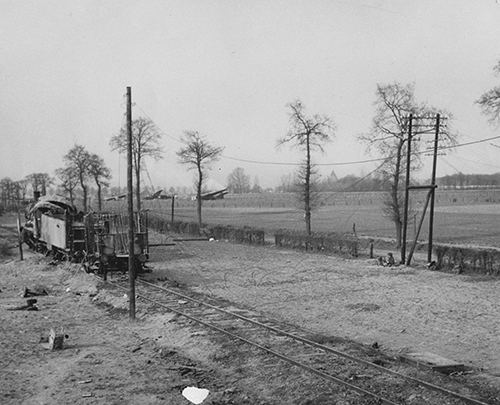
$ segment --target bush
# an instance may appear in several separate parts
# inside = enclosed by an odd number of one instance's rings
[[[177,221],[172,223],[168,220],[164,218],[152,215],[149,216],[149,226],[153,229],[161,233],[169,231],[181,234],[202,235],[220,240],[220,239],[241,243],[264,245],[265,235],[264,231],[248,227],[241,228],[237,228],[230,226],[219,225],[211,226],[207,226],[201,229],[197,223],[185,222],[181,222]]]
[[[281,230],[275,233],[275,242],[276,246],[302,250],[331,253],[335,253],[353,257],[358,257],[359,239],[351,234],[342,235],[333,233],[314,233],[310,235],[300,232],[285,230]]]
[[[500,250],[496,249],[479,248],[451,245],[434,245],[434,251],[437,257],[436,266],[437,269],[459,273],[475,273],[495,275],[500,275]]]

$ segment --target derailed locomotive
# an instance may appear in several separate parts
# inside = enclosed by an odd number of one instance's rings
[[[128,267],[129,248],[128,233],[128,216],[118,213],[86,213],[78,212],[74,205],[62,197],[54,196],[50,197],[42,197],[28,208],[26,215],[27,220],[22,230],[22,240],[32,249],[39,252],[52,255],[59,260],[67,260],[82,263],[86,271],[105,275],[108,271],[125,271]],[[143,212],[134,214],[134,225],[135,233],[133,254],[136,271],[143,270],[149,255],[147,212]]]

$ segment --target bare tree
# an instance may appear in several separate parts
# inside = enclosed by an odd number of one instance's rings
[[[496,86],[485,93],[475,102],[481,107],[484,114],[489,116],[491,123],[500,123],[500,86]],[[494,71],[496,75],[500,75],[500,61],[494,66]]]
[[[90,160],[90,153],[83,146],[74,144],[76,145],[63,157],[67,167],[75,171],[79,183],[82,190],[83,196],[83,211],[86,212],[87,210],[87,203],[88,187],[87,182],[89,174]]]
[[[0,180],[0,184],[1,202],[3,209],[11,209],[15,207],[15,203],[16,191],[15,183],[10,177],[5,177]],[[0,208],[0,213],[2,210]]]
[[[69,167],[60,168],[56,169],[56,175],[60,181],[60,186],[64,191],[64,192],[68,194],[71,204],[74,204],[74,192],[78,184],[79,180],[78,174],[74,167],[69,166]]]
[[[161,136],[156,126],[153,121],[147,118],[140,117],[132,122],[132,155],[136,184],[136,208],[139,212],[141,208],[140,189],[140,182],[142,165],[143,161],[147,156],[157,160],[161,158],[162,149],[160,145]],[[110,141],[111,150],[118,150],[121,154],[127,151],[128,140],[126,128],[122,128],[119,134],[113,136]]]
[[[296,188],[297,187],[296,174],[292,173],[288,173],[288,174],[283,175],[280,177],[280,181],[278,185],[275,187],[275,191],[284,193],[285,192],[293,192],[297,191]]]
[[[243,168],[237,167],[228,175],[227,182],[228,189],[233,193],[239,194],[244,193],[248,193],[250,190],[250,177],[245,172]]]
[[[96,184],[97,188],[98,206],[98,210],[101,211],[102,209],[102,187],[108,187],[111,176],[110,169],[106,166],[104,161],[101,157],[96,154],[91,154],[89,160],[89,174],[94,180]]]
[[[27,189],[28,191],[29,182],[27,179],[23,179],[18,181],[17,182],[20,194],[20,198],[24,201],[26,199]]]
[[[287,143],[291,143],[305,152],[305,159],[298,175],[300,190],[299,196],[304,204],[304,215],[307,235],[311,235],[311,211],[313,207],[311,198],[313,190],[312,183],[314,176],[314,171],[311,154],[314,149],[323,151],[323,144],[329,141],[333,138],[335,131],[335,125],[332,119],[325,115],[316,114],[312,116],[307,116],[303,105],[299,99],[287,105],[290,109],[289,116],[290,129],[286,135],[278,141],[278,146]]]
[[[53,179],[49,175],[48,173],[31,173],[24,178],[31,184],[33,192],[39,191],[41,195],[46,195],[47,189],[48,186],[53,183]]]
[[[212,146],[207,139],[203,137],[196,131],[186,131],[182,141],[185,145],[177,151],[177,155],[181,164],[189,165],[189,168],[197,171],[196,189],[198,222],[200,230],[202,226],[202,200],[201,196],[203,184],[205,177],[206,171],[209,167],[211,163],[218,160],[223,150],[223,147]]]
[[[384,213],[394,224],[398,249],[401,245],[402,237],[405,174],[408,137],[409,117],[411,113],[416,117],[423,117],[442,112],[450,118],[449,113],[416,102],[414,94],[414,84],[403,85],[396,82],[391,84],[377,85],[375,106],[376,110],[371,129],[369,133],[361,135],[359,139],[366,144],[369,150],[375,150],[385,159],[379,169],[390,188],[388,195],[384,202]],[[414,137],[412,142],[410,167],[413,172],[421,166],[421,137],[415,136],[424,133],[429,129],[420,129],[417,118],[414,123],[412,133]],[[447,131],[443,131],[441,140],[447,143],[455,142],[456,135],[452,135]]]

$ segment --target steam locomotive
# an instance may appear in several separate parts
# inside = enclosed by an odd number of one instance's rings
[[[57,196],[42,197],[28,207],[26,214],[26,221],[21,232],[22,241],[34,250],[49,255],[53,255],[55,259],[82,263],[86,271],[105,275],[108,271],[125,271],[128,267],[129,248],[128,233],[128,216],[120,213],[97,213],[91,212],[86,214],[79,212],[73,204],[64,198]],[[142,270],[149,257],[148,226],[147,211],[134,214],[134,226],[135,232],[133,253],[136,271]]]

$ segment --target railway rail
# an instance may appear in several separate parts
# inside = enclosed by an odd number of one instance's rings
[[[206,301],[209,297],[201,299],[186,292],[181,292],[143,280],[137,279],[136,293],[138,298],[237,340],[241,341],[290,364],[358,394],[374,403],[394,405],[406,403],[401,393],[407,396],[411,394],[410,390],[416,394],[421,394],[423,389],[427,390],[427,399],[421,404],[457,404],[492,405],[483,400],[471,397],[427,381],[419,379],[374,362],[314,341],[300,333],[297,328],[274,321],[246,310],[238,309],[229,310],[221,306]],[[123,290],[129,289],[123,283],[107,281]],[[324,370],[336,370],[334,375]],[[367,378],[356,378],[360,375]]]

